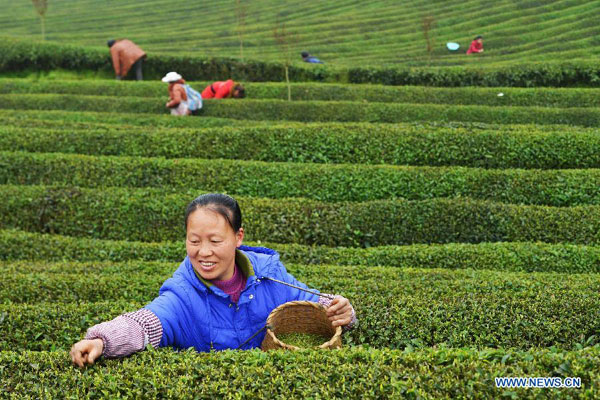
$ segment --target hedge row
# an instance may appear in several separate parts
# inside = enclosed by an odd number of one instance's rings
[[[600,388],[597,378],[600,350],[597,346],[577,351],[535,350],[524,352],[485,349],[480,351],[463,349],[425,349],[412,352],[363,348],[352,348],[333,351],[268,352],[252,351],[229,351],[200,354],[190,351],[177,353],[169,350],[147,351],[123,360],[101,360],[95,366],[81,371],[69,366],[70,358],[66,351],[54,352],[0,352],[0,363],[7,367],[0,371],[0,387],[8,398],[55,398],[76,399],[83,398],[238,398],[366,398],[496,398],[503,396],[526,398],[559,398],[572,397],[593,398]],[[504,389],[495,387],[495,377],[581,377],[581,389]]]
[[[323,292],[341,294],[350,299],[359,319],[359,326],[344,336],[347,344],[367,344],[375,347],[404,348],[410,344],[414,346],[489,347],[526,349],[532,347],[547,347],[574,348],[578,344],[595,344],[600,326],[600,300],[597,295],[600,285],[598,278],[587,274],[510,273],[499,271],[416,269],[288,265],[288,270],[298,279]],[[35,342],[35,336],[43,331],[46,345],[54,343],[56,348],[64,348],[87,328],[98,321],[90,312],[102,308],[101,316],[107,315],[107,305],[82,307],[83,313],[76,315],[81,304],[99,301],[115,301],[117,309],[108,319],[123,312],[123,302],[143,304],[155,298],[161,285],[177,269],[178,263],[152,264],[137,262],[120,265],[109,263],[63,263],[56,265],[29,262],[17,264],[2,273],[0,292],[3,304],[0,313],[6,314],[1,328],[10,332],[28,332],[25,336],[19,335],[3,340],[4,348],[49,349]],[[47,269],[65,272],[42,272]]]
[[[213,122],[223,126],[216,129],[198,129],[136,128],[126,125],[61,124],[60,122],[27,120],[19,123],[13,120],[3,120],[8,126],[0,127],[0,150],[36,152],[52,152],[143,157],[196,158],[200,153],[205,160],[218,158],[272,162],[335,163],[443,166],[450,165],[491,168],[536,168],[547,169],[570,168],[600,168],[600,136],[596,130],[567,127],[542,129],[531,126],[510,126],[506,130],[499,127],[440,126],[412,124],[322,123],[303,125],[293,123],[271,126],[241,127],[227,127],[233,119],[224,123],[219,119]],[[212,123],[210,118],[195,119]]]
[[[8,127],[39,127],[76,129],[81,126],[96,128],[134,129],[141,126],[147,129],[207,128],[216,127],[218,122],[222,122],[224,127],[229,126],[241,128],[256,127],[279,127],[283,126],[297,128],[311,126],[333,125],[344,126],[364,125],[369,126],[374,123],[338,123],[334,122],[324,123],[309,123],[286,121],[276,125],[271,121],[257,121],[207,117],[199,118],[174,118],[167,114],[155,115],[136,113],[111,113],[88,111],[39,110],[5,109],[0,108],[0,122]],[[527,131],[527,132],[558,131],[563,132],[567,130],[573,133],[591,133],[598,132],[597,128],[551,124],[541,126],[533,124],[505,124],[470,122],[413,121],[406,123],[396,123],[395,125],[416,129],[420,128],[484,130],[499,130],[508,132]],[[384,123],[377,125],[386,126],[392,125]]]
[[[379,83],[387,85],[418,85],[448,87],[471,86],[479,86],[498,87],[502,86],[519,87],[554,87],[583,86],[598,87],[600,83],[600,64],[596,62],[580,61],[558,63],[552,62],[530,62],[523,64],[510,64],[503,66],[482,68],[450,67],[398,69],[387,69],[374,67],[360,68],[351,68],[348,72],[348,81],[354,83]]]
[[[527,89],[517,88],[443,88],[410,86],[394,87],[389,86],[324,84],[308,83],[293,83],[291,87],[292,99],[308,101],[358,101],[381,102],[502,106],[531,106],[567,108],[574,107],[599,107],[600,102],[595,89],[567,89],[545,88]],[[167,85],[160,82],[120,82],[112,80],[63,81],[38,81],[0,78],[0,94],[18,93],[25,94],[46,93],[88,95],[158,97],[163,98],[167,95]],[[245,83],[247,97],[253,99],[288,99],[287,85],[283,83],[250,83]],[[200,91],[212,82],[187,82],[193,87]]]
[[[237,120],[226,118],[215,118],[211,117],[197,118],[174,118],[168,114],[155,115],[135,113],[112,113],[87,111],[35,110],[9,109],[0,109],[0,121],[4,127],[19,127],[57,129],[61,130],[70,129],[102,129],[106,131],[131,130],[142,126],[146,132],[163,129],[200,128],[211,128],[231,126],[257,126],[266,124],[259,121]]]
[[[85,187],[156,187],[187,189],[191,187],[206,191],[223,192],[241,196],[277,198],[301,197],[328,202],[378,200],[400,198],[415,200],[445,197],[466,197],[510,203],[564,206],[600,204],[600,170],[502,170],[470,169],[462,167],[414,167],[280,163],[228,160],[201,160],[128,157],[72,155],[52,153],[0,152],[0,184],[53,185],[73,185]]]
[[[0,43],[0,72],[47,71],[57,69],[75,70],[80,72],[90,70],[108,77],[115,76],[108,48],[99,49],[62,44],[4,38]],[[146,80],[159,80],[169,71],[177,71],[189,80],[214,80],[231,79],[253,81],[285,81],[285,72],[282,64],[273,62],[248,61],[243,63],[236,59],[220,58],[204,58],[192,56],[179,56],[161,55],[150,53],[144,61],[143,72]],[[290,66],[289,72],[291,80],[302,81],[346,81],[347,72],[320,67],[313,68]]]
[[[540,241],[554,243],[595,244],[600,242],[600,206],[557,208],[538,206],[521,206],[466,199],[439,199],[420,201],[387,201],[326,203],[303,199],[280,199],[238,198],[244,217],[247,239],[284,243],[315,244],[338,246],[366,247],[392,244],[518,241]],[[5,199],[0,205],[0,229],[14,228],[28,231],[105,239],[141,240],[145,242],[179,240],[183,237],[183,216],[185,207],[200,192],[147,189],[94,189],[35,186],[0,186],[0,197]]]
[[[255,100],[249,99],[239,100],[205,100],[202,112],[203,116],[249,120],[286,120],[306,122],[390,122],[437,121],[444,122],[455,121],[512,124],[534,123],[539,124],[563,124],[587,126],[598,126],[600,122],[600,111],[596,108],[569,108],[563,109],[532,107],[504,107],[415,104],[301,101],[290,102],[278,100]],[[47,94],[4,94],[1,109],[86,111],[144,113],[168,113],[163,101],[138,97],[121,97]]]
[[[247,242],[248,245],[258,245],[276,249],[284,262],[311,264],[349,265],[430,268],[493,270],[515,272],[600,273],[600,247],[562,244],[528,243],[512,243],[508,242],[469,244],[392,246],[373,247],[368,249],[352,248],[333,248],[322,246],[308,246],[296,244],[266,243]],[[103,240],[43,234],[10,230],[0,230],[0,260],[37,260],[56,261],[63,260],[124,262],[125,261],[162,261],[179,262],[186,256],[184,241],[153,243]]]
[[[356,67],[347,69],[313,65],[300,67],[292,65],[289,72],[291,81],[317,81],[363,83],[378,83],[388,85],[464,86],[517,86],[534,87],[587,86],[598,87],[600,80],[600,64],[592,61],[575,61],[571,62],[533,62],[493,67],[393,68]],[[100,71],[108,77],[113,74],[108,49],[87,48],[61,44],[4,38],[0,43],[0,72],[45,71],[59,68],[78,71],[85,70]],[[233,78],[238,80],[257,81],[283,81],[285,76],[283,65],[279,63],[254,61],[242,62],[232,59],[212,59],[189,56],[173,56],[150,54],[146,60],[144,67],[145,79],[159,79],[168,71],[177,71],[190,80],[212,80]]]

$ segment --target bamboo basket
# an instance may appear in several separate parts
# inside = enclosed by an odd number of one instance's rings
[[[300,350],[300,348],[296,346],[286,344],[277,338],[277,334],[300,333],[305,333],[324,336],[330,339],[317,347],[321,349],[334,349],[343,347],[341,338],[342,332],[342,327],[333,327],[326,314],[325,308],[321,305],[317,303],[306,301],[293,301],[282,304],[272,311],[267,319],[267,324],[268,328],[264,339],[260,348],[264,351],[275,349]]]

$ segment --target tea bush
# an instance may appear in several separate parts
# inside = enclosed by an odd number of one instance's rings
[[[543,349],[524,351],[450,349],[426,349],[410,352],[396,350],[361,348],[330,351],[270,352],[250,351],[244,352],[226,351],[200,355],[190,351],[177,353],[169,350],[148,351],[123,360],[100,360],[97,367],[79,371],[73,367],[65,368],[69,361],[67,352],[0,352],[0,363],[5,366],[0,372],[0,383],[5,394],[11,397],[53,397],[70,398],[128,397],[161,398],[233,397],[233,393],[249,397],[274,398],[306,397],[333,398],[347,397],[382,398],[403,396],[440,398],[461,397],[495,397],[510,392],[495,388],[494,378],[506,376],[536,376],[581,377],[582,389],[526,389],[511,391],[523,398],[538,398],[541,393],[550,398],[561,398],[575,393],[583,397],[592,397],[600,389],[594,374],[598,367],[599,348],[595,347],[576,351],[562,351]]]
[[[539,272],[600,273],[600,247],[562,244],[504,242],[471,244],[463,243],[454,243],[442,245],[424,244],[401,246],[385,246],[366,248],[333,247],[245,241],[250,246],[263,246],[277,250],[284,262],[312,264],[379,266],[391,266],[399,268],[432,268],[494,270],[512,272]],[[43,259],[49,261],[69,260],[90,261],[163,261],[180,262],[186,255],[184,241],[151,243],[122,240],[104,240],[10,230],[0,230],[0,241],[5,244],[0,249],[0,260],[34,260]]]
[[[387,200],[360,202],[327,203],[304,199],[271,199],[238,197],[243,210],[247,239],[273,242],[355,247],[425,243],[446,243],[461,242],[470,243],[508,241],[539,241],[551,243],[596,244],[600,242],[600,206],[556,207],[514,205],[462,198],[425,200],[421,201]],[[49,233],[105,239],[121,239],[147,241],[181,240],[183,236],[183,217],[185,206],[201,192],[170,189],[91,189],[71,187],[20,186],[0,185],[0,197],[7,199],[0,204],[0,229],[14,228],[34,232]]]
[[[76,154],[179,158],[196,158],[199,153],[205,159],[228,159],[273,162],[335,163],[444,166],[449,165],[489,168],[536,168],[547,169],[570,168],[600,168],[600,137],[598,129],[580,128],[567,126],[501,125],[481,125],[453,123],[440,124],[428,123],[373,124],[361,123],[284,123],[243,127],[235,125],[236,120],[202,118],[174,119],[169,120],[199,122],[195,128],[191,124],[174,128],[159,126],[133,127],[131,123],[141,124],[147,116],[138,116],[139,121],[130,120],[121,125],[80,122],[68,123],[69,112],[57,112],[64,119],[57,123],[51,120],[35,120],[27,116],[21,121],[10,118],[2,119],[0,111],[0,121],[9,126],[0,126],[0,150],[72,153]],[[159,118],[155,117],[148,120],[151,125],[159,125]]]
[[[189,191],[196,188],[200,191],[225,192],[238,196],[277,198],[301,197],[327,202],[404,199],[417,200],[446,197],[464,197],[510,203],[557,206],[596,205],[600,203],[600,170],[505,170],[471,169],[460,167],[420,167],[270,163],[252,161],[183,159],[167,160],[159,158],[89,156],[16,152],[0,152],[0,184],[51,185],[73,185],[85,187],[159,187]]]
[[[402,348],[409,346],[490,347],[527,349],[531,347],[546,347],[575,348],[577,344],[595,343],[600,322],[600,300],[596,294],[600,288],[600,280],[592,275],[545,273],[509,273],[505,271],[488,271],[370,267],[312,266],[288,264],[288,270],[298,279],[326,293],[342,294],[350,299],[359,317],[359,326],[343,335],[346,344],[368,344],[375,347]],[[124,305],[134,305],[129,312],[155,298],[161,285],[178,268],[178,263],[145,263],[137,261],[124,264],[104,263],[70,263],[50,264],[41,262],[15,263],[4,265],[0,292],[3,305],[0,313],[5,315],[1,330],[24,333],[17,335],[7,335],[5,348],[46,349],[36,340],[41,338],[45,346],[65,348],[101,317],[109,319],[123,312]],[[105,303],[115,301],[114,307]],[[102,302],[97,306],[87,303]]]
[[[205,100],[201,116],[261,121],[265,120],[278,121],[284,120],[304,122],[385,122],[390,123],[420,121],[497,123],[504,124],[565,124],[597,127],[600,123],[600,112],[596,107],[555,109],[557,108],[459,105],[413,104],[382,103],[297,101],[291,102],[279,100],[227,99]],[[141,97],[120,97],[48,94],[4,94],[0,108],[7,109],[118,112],[159,114],[168,112],[163,102]]]

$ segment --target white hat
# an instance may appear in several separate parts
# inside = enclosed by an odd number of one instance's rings
[[[169,72],[162,78],[162,82],[168,83],[177,81],[178,80],[182,79],[182,76],[176,72]]]

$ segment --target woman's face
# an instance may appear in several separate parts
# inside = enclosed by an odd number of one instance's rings
[[[195,270],[206,280],[227,280],[232,278],[234,272],[235,254],[236,247],[241,246],[244,234],[243,227],[236,233],[223,216],[207,208],[199,208],[190,214],[187,221],[186,242],[187,254]]]

